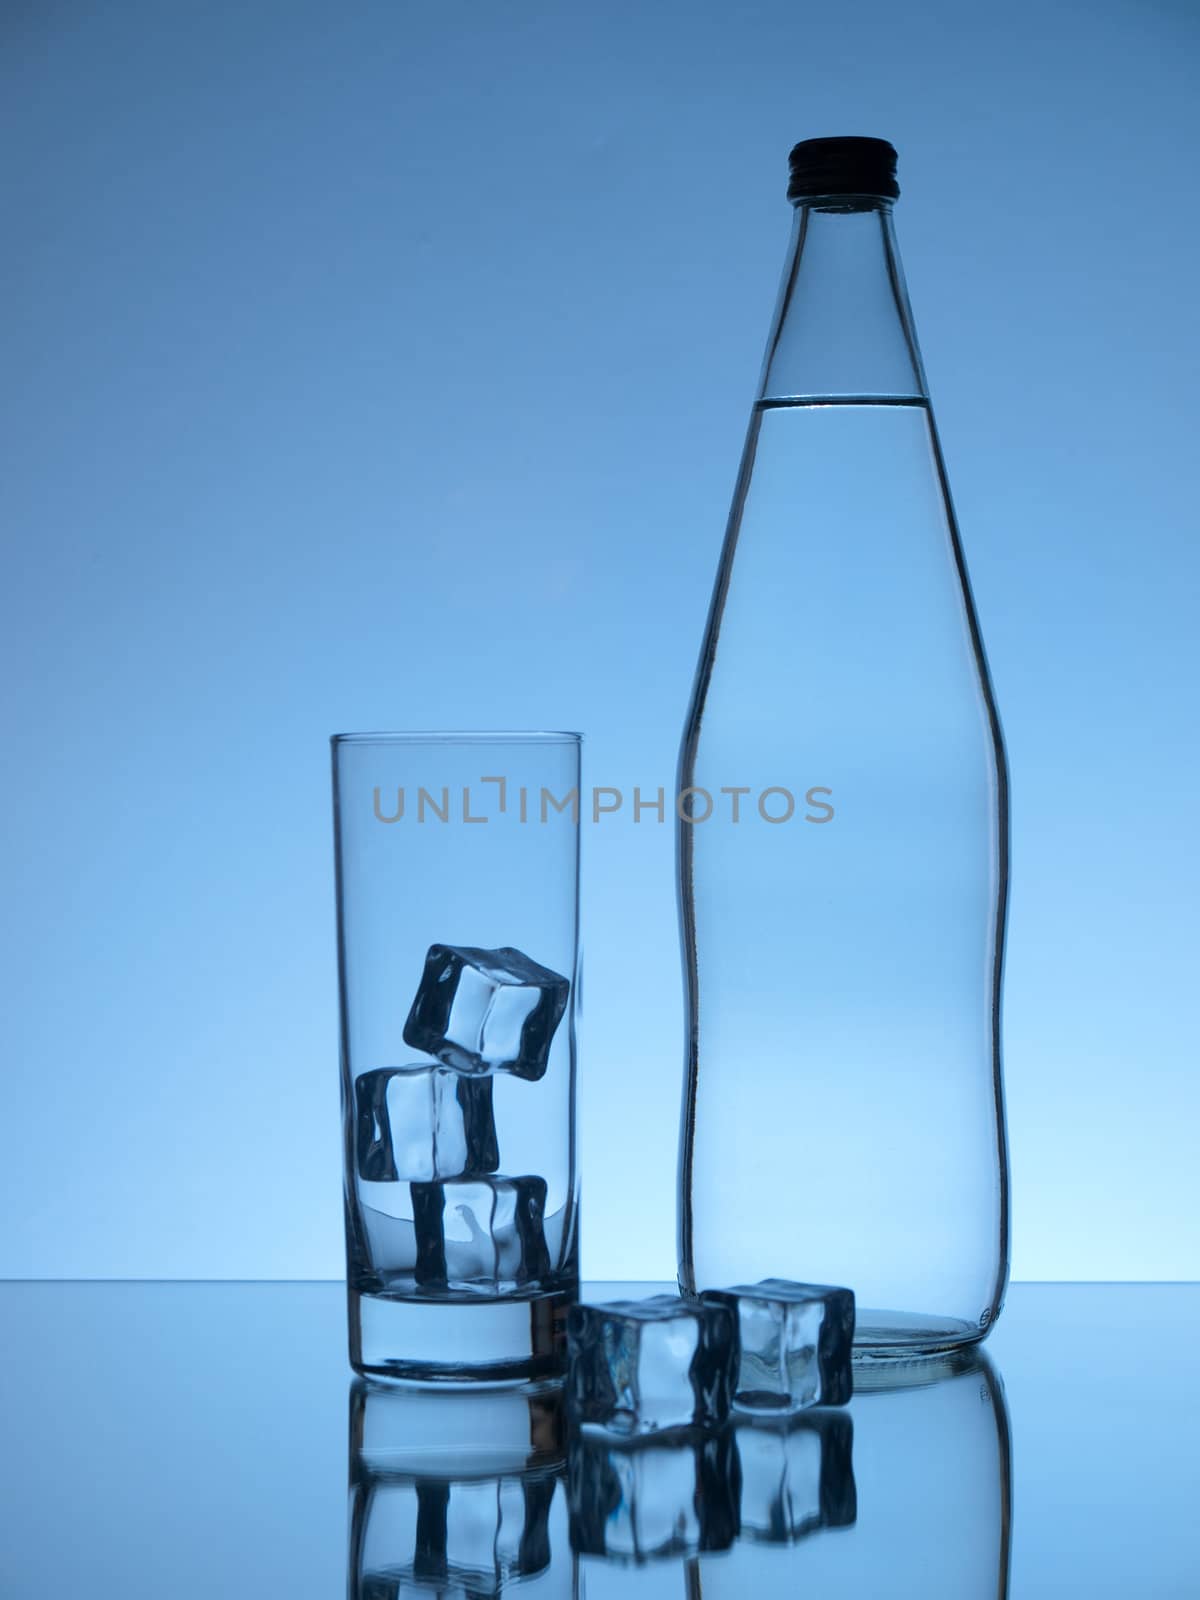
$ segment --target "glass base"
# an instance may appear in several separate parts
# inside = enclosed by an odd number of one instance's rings
[[[424,1385],[452,1386],[513,1385],[560,1378],[566,1369],[566,1313],[578,1298],[577,1288],[564,1288],[530,1297],[438,1299],[363,1294],[351,1288],[348,1293],[350,1363],[356,1372],[370,1377]]]

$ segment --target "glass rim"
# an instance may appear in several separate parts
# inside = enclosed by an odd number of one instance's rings
[[[508,730],[431,730],[417,731],[346,732],[332,735],[330,743],[335,747],[347,745],[393,745],[502,744],[506,745],[581,744],[584,736],[581,732],[554,730],[512,731]]]

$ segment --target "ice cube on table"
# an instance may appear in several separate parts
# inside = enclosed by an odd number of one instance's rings
[[[708,1433],[695,1429],[672,1434],[619,1442],[583,1432],[572,1434],[568,1449],[568,1500],[571,1547],[579,1554],[601,1556],[610,1561],[638,1564],[658,1558],[686,1556],[729,1549],[738,1535],[739,1469],[736,1449],[729,1429]]]
[[[476,1074],[506,1072],[528,1080],[540,1079],[546,1072],[552,1039],[565,1011],[569,989],[568,980],[513,948],[485,949],[436,944],[429,948],[422,977],[402,1034],[409,1047],[429,1053],[461,1073]]]
[[[791,1543],[819,1529],[850,1526],[856,1521],[856,1490],[852,1461],[853,1424],[846,1411],[814,1409],[782,1422],[743,1419],[735,1430],[741,1477],[741,1537],[765,1543]]]
[[[759,1283],[703,1292],[701,1299],[706,1305],[727,1307],[735,1321],[734,1409],[740,1411],[787,1413],[814,1405],[842,1405],[850,1399],[853,1389],[851,1362],[855,1320],[855,1300],[849,1289],[770,1278]]]
[[[573,1306],[568,1317],[567,1404],[574,1419],[625,1436],[651,1433],[669,1428],[720,1424],[729,1412],[734,1346],[733,1317],[727,1308],[661,1294],[644,1300]]]
[[[411,1183],[411,1193],[416,1248],[415,1281],[418,1288],[492,1291],[534,1285],[550,1274],[550,1259],[544,1231],[547,1185],[544,1178],[534,1175],[511,1177],[499,1175],[452,1181]]]
[[[382,1068],[359,1075],[355,1083],[356,1121],[356,1153],[358,1176],[366,1182],[404,1182],[453,1178],[494,1172],[500,1164],[493,1110],[493,1086],[490,1078],[468,1078],[447,1068],[420,1063],[410,1066]]]

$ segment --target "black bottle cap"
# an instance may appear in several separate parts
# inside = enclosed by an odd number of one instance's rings
[[[796,144],[789,154],[790,178],[788,198],[794,203],[821,196],[857,195],[896,199],[900,192],[896,177],[897,152],[887,140],[853,136],[809,139]]]

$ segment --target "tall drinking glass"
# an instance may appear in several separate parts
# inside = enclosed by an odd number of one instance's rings
[[[578,1180],[575,1151],[575,1003],[578,979],[579,735],[572,733],[341,734],[332,739],[341,1016],[341,1057],[350,1361],[362,1374],[431,1382],[520,1381],[561,1372],[565,1315],[578,1290]]]

